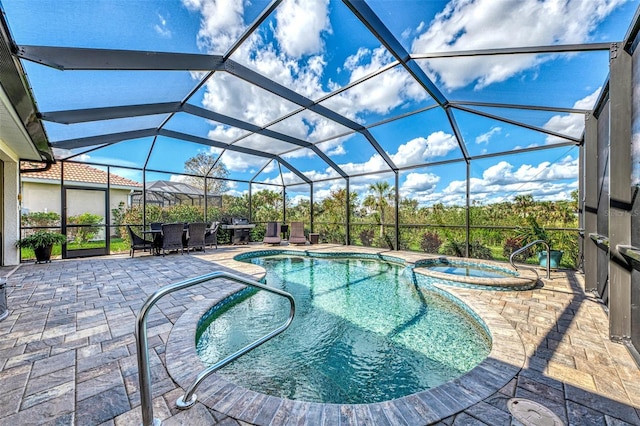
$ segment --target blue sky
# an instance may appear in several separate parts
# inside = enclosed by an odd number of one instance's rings
[[[34,45],[223,54],[269,3],[262,1],[220,0],[121,0],[85,1],[1,0],[14,38],[19,45]],[[367,2],[407,51],[413,54],[497,48],[622,41],[639,2],[614,0],[455,0],[449,1],[388,0]],[[231,59],[315,101],[392,63],[394,58],[341,1],[285,0],[233,54]],[[592,108],[608,75],[608,51],[565,54],[473,56],[461,58],[418,59],[419,65],[448,100],[583,109]],[[472,161],[470,173],[472,200],[479,203],[504,201],[526,192],[538,199],[566,199],[577,186],[578,148],[551,146],[567,140],[454,108],[453,114],[471,156],[549,145],[549,149]],[[398,65],[319,103],[361,125],[380,124],[368,129],[399,168],[463,158],[445,114],[419,85]],[[371,173],[351,180],[351,189],[364,195],[372,181],[385,180],[394,185],[393,173],[363,136],[308,110],[275,122],[300,107],[226,73],[218,71],[187,103],[261,126],[272,124],[269,129],[312,143],[349,174]],[[23,62],[41,112],[183,100],[203,76],[203,72],[60,71],[29,62]],[[259,135],[248,135],[245,131],[178,112],[166,125],[167,129],[278,154],[314,181],[338,175],[311,151]],[[409,168],[400,172],[400,193],[428,206],[436,202],[463,205],[466,190],[464,162],[428,167]],[[584,130],[584,115],[578,114],[485,107],[471,108],[579,139]],[[168,116],[158,115],[69,125],[44,123],[51,142],[62,140],[159,126]],[[178,178],[186,160],[201,151],[209,151],[207,146],[159,137],[147,167],[170,173],[147,175],[147,180]],[[88,148],[58,153],[97,163],[139,167],[145,162],[152,139],[147,137],[84,153]],[[296,175],[262,158],[226,151],[221,157],[233,178],[250,179],[266,165],[256,182],[302,182]],[[342,180],[315,183],[314,197],[317,201],[345,184]],[[307,184],[288,188],[290,197],[309,198]],[[141,181],[141,173],[118,169],[118,174]],[[247,191],[247,184],[231,185],[234,193]],[[406,114],[411,114],[396,121],[384,121]]]

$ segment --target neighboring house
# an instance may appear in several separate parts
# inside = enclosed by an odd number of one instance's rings
[[[105,206],[107,182],[109,186],[109,212],[119,207],[120,202],[129,207],[131,191],[142,189],[142,184],[112,173],[108,175],[106,171],[85,164],[65,162],[63,168],[59,161],[46,171],[31,173],[22,173],[21,178],[21,194],[22,198],[21,207],[23,213],[34,212],[56,212],[61,214],[62,210],[61,171],[64,170],[64,185],[66,193],[67,216],[73,216],[85,213],[91,213],[105,217]]]

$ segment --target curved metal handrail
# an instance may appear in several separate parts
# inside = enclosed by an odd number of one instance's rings
[[[284,331],[291,323],[295,314],[295,302],[292,295],[284,291],[261,284],[253,280],[223,271],[218,271],[212,273],[165,286],[159,289],[148,298],[142,307],[137,317],[136,330],[136,340],[140,395],[141,400],[142,420],[144,426],[159,426],[162,421],[153,418],[151,383],[151,376],[149,367],[147,333],[146,322],[149,311],[161,298],[173,292],[216,279],[225,278],[250,286],[285,297],[289,300],[290,306],[289,316],[286,322],[271,332],[208,368],[199,374],[184,396],[178,399],[178,407],[183,409],[190,408],[196,401],[197,397],[194,393],[198,385],[212,373]]]
[[[547,274],[546,279],[550,279],[550,246],[546,241],[542,240],[536,240],[528,244],[513,252],[510,256],[509,261],[512,267],[517,271],[518,269],[514,262],[514,257],[518,254],[524,251],[534,245],[541,243],[546,247],[547,256],[546,269]],[[533,271],[536,275],[539,280],[539,275],[536,269],[532,267],[528,266],[522,266],[521,264],[521,269],[528,269]]]

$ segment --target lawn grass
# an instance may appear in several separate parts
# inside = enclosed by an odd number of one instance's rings
[[[121,238],[112,238],[110,242],[110,250],[111,254],[121,253],[125,253],[129,251],[129,244]],[[69,250],[100,248],[105,247],[105,241],[92,241],[84,244],[68,243],[67,248]],[[21,248],[21,260],[23,261],[35,259],[35,254],[32,248]],[[62,251],[62,245],[54,245],[52,249],[51,258],[60,258]]]

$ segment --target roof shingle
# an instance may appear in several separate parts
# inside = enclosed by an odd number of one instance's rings
[[[65,162],[64,167],[64,172],[65,182],[73,181],[71,182],[93,183],[106,185],[107,181],[107,175],[106,171],[84,164]],[[29,178],[60,181],[61,177],[61,163],[59,162],[52,165],[50,169],[46,171],[30,173],[23,176],[28,176]],[[119,186],[142,187],[141,183],[134,181],[112,173],[110,173],[110,184]]]

